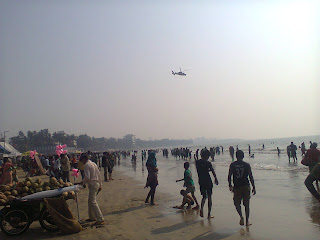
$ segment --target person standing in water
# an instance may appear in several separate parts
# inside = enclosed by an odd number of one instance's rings
[[[206,150],[208,149],[203,149],[201,152],[201,159],[195,162],[198,175],[200,190],[202,197],[200,212],[200,216],[203,217],[204,215],[203,216],[204,205],[207,198],[208,198],[208,219],[213,218],[213,216],[211,216],[212,200],[212,191],[213,185],[209,172],[211,171],[215,179],[215,184],[218,185],[219,183],[216,175],[211,163],[208,160],[210,156],[210,151]]]
[[[290,163],[291,152],[291,148],[289,144],[287,147],[287,152],[289,163]]]
[[[305,155],[306,149],[305,144],[303,141],[301,144],[301,156]]]
[[[297,162],[297,157],[296,153],[297,147],[293,142],[291,142],[290,149],[291,155],[295,163],[296,160]]]
[[[236,153],[237,160],[230,164],[228,178],[229,190],[234,193],[234,204],[238,213],[240,217],[240,225],[244,225],[244,219],[242,214],[241,205],[241,200],[245,208],[246,222],[246,226],[252,225],[249,223],[250,207],[249,209],[250,197],[250,186],[249,179],[252,186],[252,192],[255,196],[256,192],[254,180],[251,169],[250,164],[243,161],[244,155],[243,150],[238,150]],[[232,187],[231,179],[233,176],[233,185]]]
[[[230,146],[229,148],[229,152],[233,162],[234,159],[234,150],[233,146]]]

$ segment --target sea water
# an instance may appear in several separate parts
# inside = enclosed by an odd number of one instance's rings
[[[304,181],[308,174],[308,168],[300,164],[302,158],[300,149],[297,150],[298,161],[294,163],[292,159],[289,164],[286,148],[292,141],[298,146],[305,142],[307,150],[310,145],[309,141],[320,143],[320,136],[309,136],[305,137],[247,141],[233,141],[206,145],[207,148],[219,146],[224,146],[224,152],[215,156],[215,160],[211,161],[218,177],[219,185],[213,188],[213,207],[212,212],[214,216],[213,227],[217,233],[230,235],[242,230],[239,224],[239,218],[233,204],[232,195],[229,191],[227,178],[229,165],[232,161],[228,149],[232,145],[236,150],[236,144],[245,154],[245,161],[251,164],[256,187],[257,194],[251,198],[250,206],[251,210],[250,220],[253,224],[250,228],[250,233],[254,238],[279,239],[319,239],[320,233],[320,203],[313,198],[304,185]],[[182,179],[184,170],[183,166],[184,160],[171,156],[164,158],[161,151],[156,155],[159,171],[158,179],[159,183],[157,190],[169,194],[171,198],[164,204],[163,213],[171,217],[181,218],[181,216],[172,206],[181,204],[182,196],[178,193],[183,187],[183,181],[176,184],[175,180]],[[135,163],[131,163],[131,158],[121,159],[120,163],[116,168],[126,174],[135,178],[144,186],[147,176],[147,170],[139,152]],[[201,199],[196,170],[193,157],[190,161],[190,167],[196,187],[196,196],[200,203]],[[193,154],[204,146],[189,146]],[[251,154],[254,154],[254,158],[250,158],[248,152],[248,143],[251,147]],[[194,216],[192,221],[199,221],[203,218]],[[282,150],[279,157],[277,153],[277,146]],[[205,205],[205,214],[208,209]]]

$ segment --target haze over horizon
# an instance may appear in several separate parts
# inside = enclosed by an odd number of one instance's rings
[[[142,139],[186,139],[199,137],[225,139],[264,139],[316,135],[320,135],[320,82],[319,78],[320,30],[319,1],[293,1],[289,0],[269,1],[227,1],[163,1],[159,2],[141,1],[44,1],[14,1],[0,1],[0,77],[1,81],[0,100],[0,133],[9,130],[6,136],[15,136],[20,129],[24,132],[48,128],[51,132],[62,130],[69,134],[120,138],[127,134],[133,134]],[[183,77],[171,75],[171,71],[179,71],[179,67],[188,75]]]

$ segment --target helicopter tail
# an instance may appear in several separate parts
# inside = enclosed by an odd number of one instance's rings
[[[175,72],[172,71],[172,74],[175,75]]]

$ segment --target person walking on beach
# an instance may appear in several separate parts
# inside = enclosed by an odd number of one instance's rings
[[[280,150],[278,146],[277,149],[278,156],[280,156]]]
[[[249,207],[250,199],[250,186],[248,178],[249,177],[252,187],[252,192],[255,196],[256,192],[254,180],[251,169],[250,164],[243,161],[244,155],[243,150],[238,150],[236,153],[237,160],[230,164],[228,178],[229,190],[234,193],[234,204],[238,213],[240,217],[240,225],[244,225],[244,219],[242,214],[241,205],[241,200],[245,208],[246,222],[246,226],[252,225],[249,222],[249,217],[250,211]],[[233,185],[232,187],[231,178],[233,178]]]
[[[201,159],[196,161],[196,167],[198,175],[200,190],[202,197],[200,212],[200,216],[203,217],[204,215],[203,216],[204,205],[207,198],[208,198],[208,219],[213,218],[213,216],[211,216],[212,200],[212,191],[213,185],[209,172],[211,171],[215,179],[215,184],[218,185],[219,183],[215,172],[213,168],[211,163],[208,160],[210,156],[210,152],[206,149],[201,151]]]
[[[154,199],[156,188],[158,184],[158,168],[156,167],[150,167],[149,165],[148,170],[148,175],[145,187],[144,188],[150,187],[150,190],[145,201],[145,203],[149,203],[149,199],[151,196],[151,200],[150,205],[155,205],[154,200]]]
[[[199,205],[197,200],[194,194],[195,190],[194,182],[192,178],[192,174],[190,170],[189,169],[189,162],[185,162],[184,165],[184,170],[185,168],[184,174],[184,178],[176,181],[177,182],[184,180],[184,186],[186,187],[186,191],[187,193],[191,193],[193,199],[196,204],[196,208],[195,206],[194,209],[199,209]]]
[[[93,225],[94,226],[102,225],[104,224],[104,220],[103,216],[96,199],[97,198],[97,194],[102,190],[102,180],[98,166],[93,162],[89,160],[88,155],[85,154],[81,155],[80,160],[84,165],[84,176],[85,174],[83,181],[80,183],[83,185],[88,184],[89,191],[88,202],[88,210],[89,218],[85,221],[90,222],[96,221]]]
[[[104,170],[104,181],[108,182],[108,166],[109,164],[108,159],[109,155],[108,157],[108,152],[104,152],[103,154],[102,161],[102,166]]]

